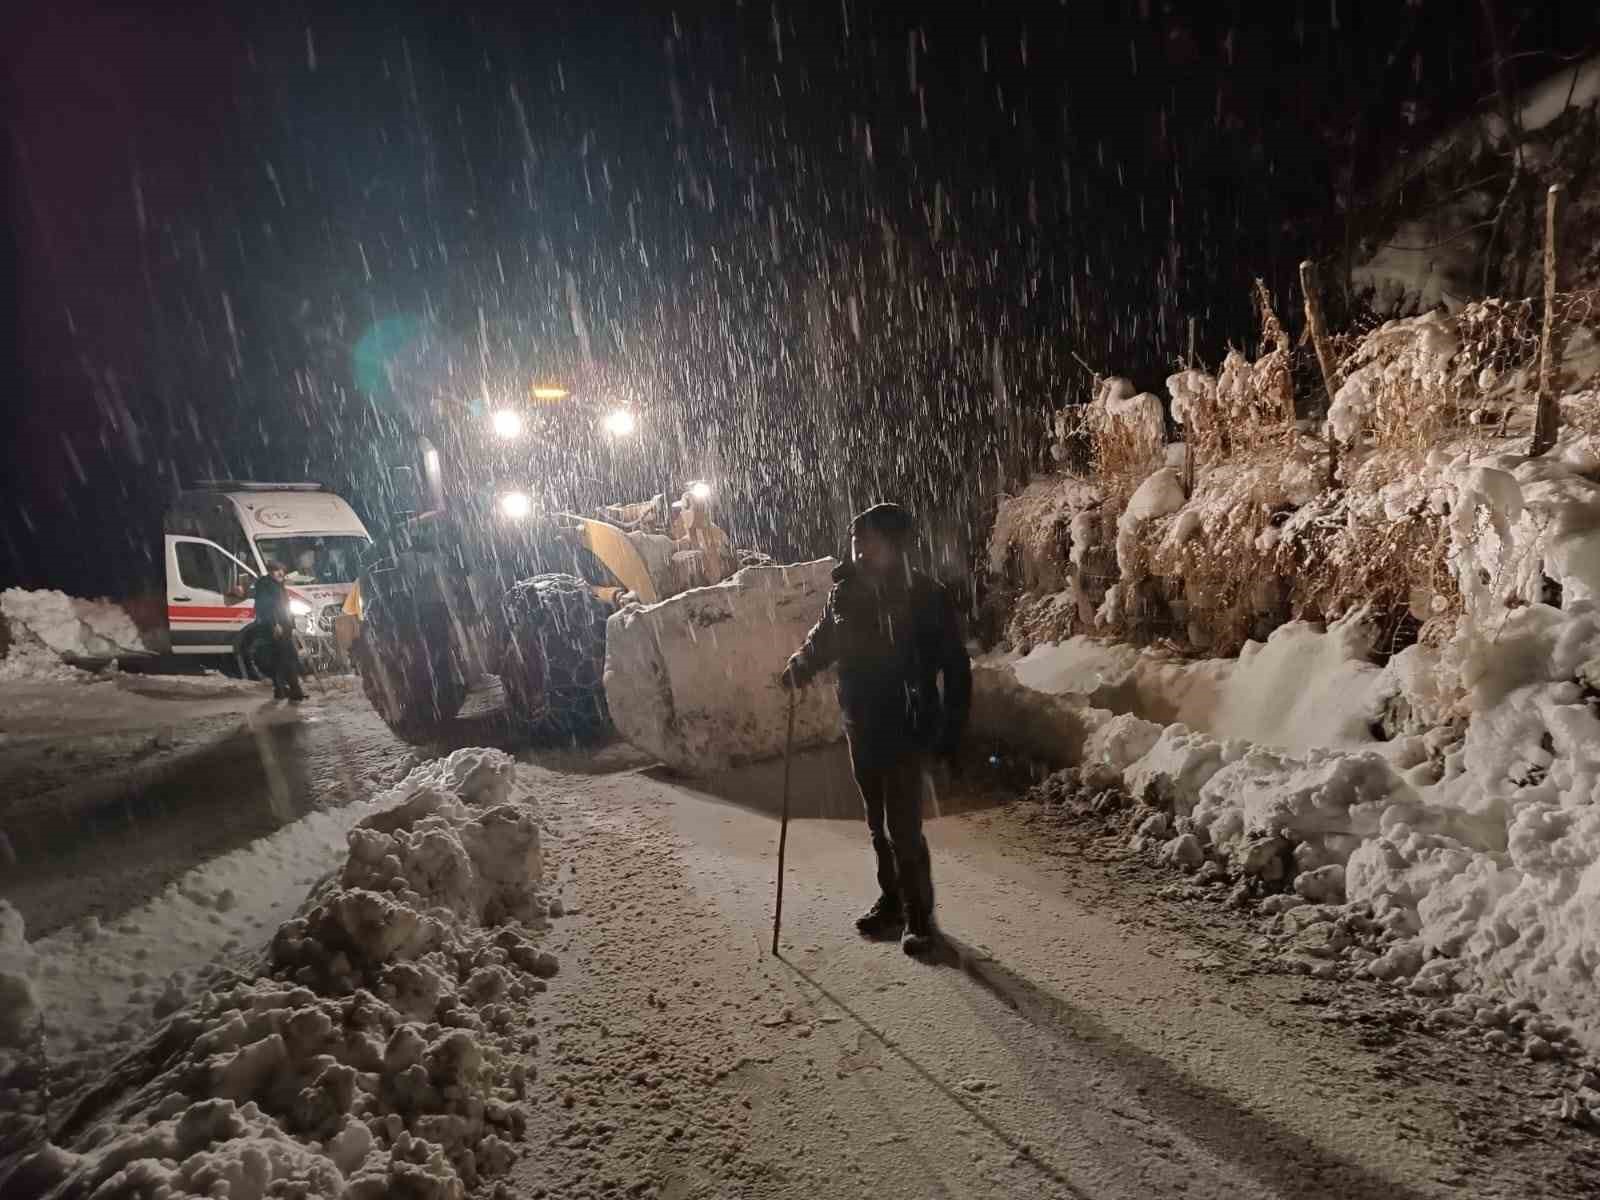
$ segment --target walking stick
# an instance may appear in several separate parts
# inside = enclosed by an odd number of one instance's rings
[[[791,689],[789,697],[786,738],[785,742],[781,816],[774,925],[772,947],[772,956],[779,956],[779,940],[781,925],[784,869],[787,829],[789,819],[790,773],[797,697],[795,691]]]

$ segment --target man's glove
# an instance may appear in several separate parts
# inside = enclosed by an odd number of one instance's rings
[[[805,688],[810,683],[810,675],[806,670],[800,654],[796,653],[790,657],[779,679],[780,685],[786,690],[797,690]]]

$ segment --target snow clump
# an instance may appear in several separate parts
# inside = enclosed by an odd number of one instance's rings
[[[1128,378],[1112,377],[1102,381],[1095,397],[1086,408],[1085,417],[1088,429],[1106,431],[1114,429],[1130,440],[1139,457],[1154,463],[1162,458],[1166,439],[1165,418],[1165,405],[1159,397],[1151,393],[1139,393]]]
[[[1174,421],[1180,426],[1187,428],[1190,424],[1190,418],[1206,405],[1215,403],[1217,382],[1211,375],[1196,369],[1188,369],[1168,377],[1166,386],[1171,399],[1171,410]]]

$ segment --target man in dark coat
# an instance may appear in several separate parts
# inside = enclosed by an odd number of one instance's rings
[[[254,604],[257,624],[270,631],[274,698],[298,702],[306,699],[299,680],[300,668],[294,638],[294,622],[285,581],[286,570],[282,562],[268,561],[266,574],[257,578],[254,587]]]
[[[934,945],[933,892],[929,855],[921,820],[924,758],[930,753],[954,759],[966,720],[971,696],[971,668],[955,607],[940,584],[911,566],[908,555],[914,525],[909,511],[895,504],[879,504],[858,515],[852,523],[852,561],[834,571],[834,585],[821,618],[788,663],[782,678],[786,687],[804,687],[826,667],[837,666],[837,687],[855,778],[861,792],[877,864],[880,897],[856,923],[864,936],[885,936],[903,928],[902,947],[909,954],[923,954]]]

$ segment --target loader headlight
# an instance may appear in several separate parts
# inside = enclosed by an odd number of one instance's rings
[[[636,418],[631,411],[624,409],[616,409],[607,414],[604,420],[604,427],[609,434],[615,437],[624,437],[629,436],[635,432],[637,425]]]
[[[525,492],[507,492],[500,495],[497,502],[499,510],[502,515],[512,520],[520,521],[528,517],[532,510],[532,500]]]
[[[288,606],[290,614],[296,617],[301,617],[309,615],[312,611],[312,606],[305,601],[297,598],[291,598]]]
[[[494,412],[491,419],[493,428],[497,436],[504,440],[511,440],[520,436],[524,428],[524,423],[521,414],[511,409],[501,409]]]

